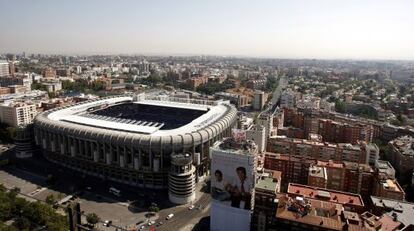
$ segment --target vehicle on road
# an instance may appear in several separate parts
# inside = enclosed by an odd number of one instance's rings
[[[112,222],[111,220],[105,220],[104,222],[104,226],[109,227],[111,226]]]
[[[188,208],[188,210],[190,210],[194,209],[195,206],[194,205],[190,205]]]
[[[148,221],[148,226],[150,226],[156,223],[154,222],[156,221],[150,221],[149,223]]]
[[[173,218],[174,214],[169,214],[166,218],[166,220],[168,220],[172,218]]]
[[[121,195],[121,191],[113,187],[110,187],[109,190],[110,193],[118,197],[122,196]]]
[[[145,226],[142,226],[138,229],[140,230],[144,230],[145,228]]]

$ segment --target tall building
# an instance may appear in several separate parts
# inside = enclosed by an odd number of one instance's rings
[[[232,138],[227,138],[214,144],[210,149],[211,157],[211,172],[212,176],[211,185],[211,190],[212,198],[210,220],[210,230],[215,231],[240,230],[250,230],[251,226],[251,219],[254,206],[254,200],[256,181],[257,154],[258,152],[257,147],[253,141],[246,140],[243,131],[236,131]]]
[[[260,125],[253,125],[246,129],[246,138],[255,142],[255,143],[258,147],[259,154],[265,151],[266,145],[266,139],[267,141],[266,134],[265,130],[266,131],[264,127]]]
[[[9,63],[5,60],[0,60],[0,77],[5,77],[9,76]]]
[[[5,104],[0,104],[0,119],[2,123],[5,123],[11,126],[16,127],[24,126],[32,123],[34,119],[37,114],[36,105],[31,103],[3,103]]]
[[[265,155],[264,168],[267,169],[282,172],[282,188],[286,188],[289,182],[301,183],[302,184],[307,184],[309,171],[310,166],[316,164],[316,160],[312,159],[305,158],[297,156],[293,156],[289,155],[272,153],[266,152]]]
[[[14,76],[15,74],[15,68],[14,61],[10,61],[12,62],[9,62],[9,72],[11,76]]]
[[[399,200],[405,200],[405,193],[395,178],[395,171],[393,167],[389,162],[381,160],[376,161],[376,170],[374,188],[374,195],[385,198]]]
[[[252,226],[253,230],[261,231],[270,230],[275,227],[275,215],[277,207],[277,194],[280,193],[281,176],[281,172],[277,171],[273,171],[265,170],[265,172],[260,175],[257,183],[255,187],[255,196],[254,211],[252,221]]]
[[[390,141],[388,145],[390,148],[390,161],[392,165],[395,169],[397,174],[397,178],[402,182],[407,183],[411,180],[413,174],[414,164],[414,138],[410,136],[403,136]]]
[[[254,92],[253,105],[253,109],[256,110],[262,110],[265,104],[267,99],[266,94],[266,93],[262,91],[257,90]]]
[[[297,93],[293,91],[293,90],[289,88],[289,89],[284,90],[281,95],[280,102],[280,106],[283,108],[291,108],[295,106],[296,104]]]

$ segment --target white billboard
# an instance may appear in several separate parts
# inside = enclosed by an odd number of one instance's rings
[[[251,210],[253,206],[252,204],[253,200],[253,194],[255,183],[255,156],[229,152],[218,150],[214,150],[212,154],[211,175],[211,193],[213,199],[231,207],[249,210]]]
[[[218,231],[237,230],[239,231],[250,230],[250,224],[254,198],[255,174],[255,155],[248,155],[228,150],[212,149],[211,176],[211,193],[213,200],[212,202],[211,213],[210,227],[212,231]]]

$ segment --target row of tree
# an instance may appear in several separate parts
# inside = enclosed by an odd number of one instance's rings
[[[68,230],[68,224],[66,216],[63,216],[55,212],[55,211],[50,205],[39,202],[30,202],[18,196],[18,190],[13,190],[7,191],[3,185],[0,185],[0,230],[32,230],[38,227],[46,227],[47,230],[53,230],[60,231]],[[7,226],[3,223],[10,220],[14,220],[11,226]]]

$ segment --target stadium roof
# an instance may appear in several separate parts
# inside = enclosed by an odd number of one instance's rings
[[[79,104],[58,110],[49,114],[48,117],[50,120],[67,122],[77,124],[100,128],[122,131],[146,134],[157,136],[182,134],[196,131],[207,126],[215,121],[225,114],[226,110],[225,106],[218,103],[214,103],[206,101],[182,100],[175,100],[172,98],[165,97],[161,98],[157,97],[138,97],[136,101],[134,101],[132,96],[127,96],[123,97],[118,97],[102,99]],[[157,106],[201,111],[204,113],[190,122],[178,128],[167,130],[161,130],[164,124],[150,121],[135,121],[130,119],[114,118],[107,116],[91,115],[87,113],[91,110],[99,110],[107,107],[126,103],[132,103],[142,105],[153,105]],[[156,114],[159,112],[153,112]]]

